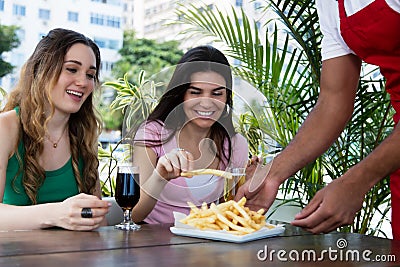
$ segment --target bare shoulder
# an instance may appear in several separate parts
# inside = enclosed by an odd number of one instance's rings
[[[5,155],[9,158],[13,154],[15,149],[17,145],[19,133],[20,125],[19,118],[15,110],[12,110],[0,113],[0,142],[2,145],[2,149],[0,157],[3,159]]]

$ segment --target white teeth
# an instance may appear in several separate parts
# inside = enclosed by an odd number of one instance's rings
[[[197,111],[198,114],[202,116],[209,116],[214,113],[212,111],[208,112]]]
[[[71,94],[75,95],[79,97],[82,97],[83,95],[83,93],[70,90],[65,91],[69,94]]]

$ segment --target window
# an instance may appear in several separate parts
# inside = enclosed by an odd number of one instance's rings
[[[112,16],[108,16],[107,19],[107,26],[115,28],[120,28],[120,18]]]
[[[103,0],[103,4],[105,2],[105,3],[113,5],[118,6],[122,5],[122,1],[120,0],[106,0],[106,1]]]
[[[44,38],[47,34],[48,33],[39,33],[38,40],[39,41]]]
[[[77,12],[73,12],[69,11],[68,14],[68,21],[77,22],[78,22],[78,20],[79,14]]]
[[[18,5],[14,4],[13,7],[13,15],[20,16],[25,16],[26,14],[26,7],[21,5]]]
[[[94,39],[93,37],[94,42],[101,48],[105,48],[114,50],[118,50],[120,47],[120,42],[117,40],[107,39],[103,38],[99,38],[95,37]]]
[[[113,69],[113,65],[115,65],[111,62],[105,61],[102,61],[101,63],[100,70],[101,68],[101,72],[109,72]]]
[[[104,16],[96,13],[91,13],[91,20],[90,18],[91,24],[104,25]]]
[[[100,47],[98,48],[106,48],[106,40],[102,39],[100,39],[94,38],[94,42]]]
[[[4,11],[4,3],[5,1],[4,0],[0,0],[0,11]]]
[[[121,24],[121,17],[107,16],[95,13],[91,13],[91,20],[90,18],[91,24],[104,25],[115,28],[120,28]]]
[[[39,9],[39,18],[45,20],[49,20],[50,18],[50,10],[46,9]]]
[[[121,5],[121,0],[91,0],[92,2],[96,2],[101,3],[114,5],[118,6]]]
[[[236,1],[235,5],[238,7],[242,7],[243,5],[243,0],[236,0],[235,3]]]
[[[108,48],[112,49],[113,50],[118,50],[119,48],[119,41],[117,40],[109,40]]]

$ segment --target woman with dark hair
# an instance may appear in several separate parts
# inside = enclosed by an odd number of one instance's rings
[[[159,103],[139,129],[134,140],[134,164],[140,167],[141,198],[131,214],[136,222],[157,223],[174,222],[172,211],[189,212],[188,201],[200,206],[204,202],[209,203],[218,201],[223,193],[223,178],[209,175],[195,176],[191,178],[180,177],[182,172],[194,169],[206,168],[224,170],[229,166],[239,166],[244,167],[248,158],[248,146],[244,137],[235,132],[232,121],[232,76],[229,63],[225,56],[218,50],[210,46],[200,46],[187,51],[178,63],[166,90]]]
[[[16,87],[10,94],[7,102],[0,116],[0,142],[2,146],[0,153],[0,213],[4,215],[0,221],[0,230],[19,229],[35,229],[56,226],[72,230],[91,230],[106,224],[105,216],[110,204],[105,201],[100,200],[101,196],[98,171],[97,142],[101,124],[94,110],[92,93],[99,83],[100,53],[99,49],[93,41],[81,34],[70,30],[57,28],[41,39],[33,53],[21,70],[20,78]]]

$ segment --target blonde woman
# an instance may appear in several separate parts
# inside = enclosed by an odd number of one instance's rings
[[[10,94],[4,109],[0,116],[0,142],[2,146],[0,154],[0,230],[27,229],[37,229],[57,226],[72,230],[91,230],[107,223],[105,217],[110,204],[101,200],[101,196],[98,171],[97,142],[100,124],[93,107],[92,94],[98,84],[99,79],[100,55],[99,49],[93,41],[81,34],[70,30],[57,28],[51,31],[39,42],[35,50],[22,69],[19,81],[15,88]]]

